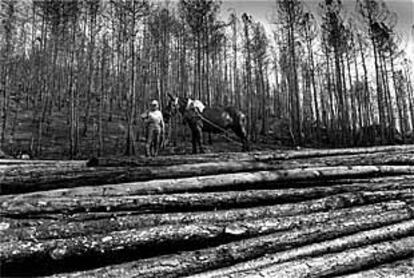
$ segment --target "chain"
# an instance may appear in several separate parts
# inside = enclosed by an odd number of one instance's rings
[[[199,109],[195,109],[195,110],[197,114],[201,119],[209,124],[223,133],[224,134],[220,134],[230,141],[237,144],[241,145],[243,144],[235,140],[230,137],[228,131],[219,126],[215,124],[211,121],[204,117],[198,110]]]

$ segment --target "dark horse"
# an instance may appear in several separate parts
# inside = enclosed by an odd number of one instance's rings
[[[203,132],[220,133],[227,132],[227,130],[231,130],[240,138],[242,145],[242,151],[249,151],[249,144],[247,136],[247,122],[246,115],[236,108],[231,106],[222,108],[220,107],[205,107],[200,101],[187,98],[175,97],[169,94],[169,100],[164,111],[165,120],[168,121],[171,116],[178,110],[183,116],[184,120],[190,128],[192,135],[192,147],[193,153],[197,153],[197,144],[201,153],[205,152],[202,145],[202,136]]]

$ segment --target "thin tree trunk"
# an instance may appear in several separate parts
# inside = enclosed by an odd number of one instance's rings
[[[374,54],[374,61],[376,77],[377,93],[377,98],[379,113],[379,118],[381,130],[380,137],[381,135],[381,141],[383,144],[386,143],[386,129],[388,125],[388,124],[385,112],[384,101],[383,89],[381,80],[379,62],[379,58],[378,56],[379,54],[377,50],[377,45],[374,38],[372,38],[372,42]]]

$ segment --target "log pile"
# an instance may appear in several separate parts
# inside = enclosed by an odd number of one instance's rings
[[[248,153],[209,154],[197,156],[175,156],[153,159],[98,158],[88,161],[38,161],[0,160],[0,273],[5,276],[104,277],[316,277],[334,276],[353,277],[402,276],[411,277],[414,273],[414,146],[387,146],[372,148],[262,152]]]

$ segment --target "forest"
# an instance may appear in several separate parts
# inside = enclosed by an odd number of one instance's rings
[[[191,277],[195,278],[232,277],[343,277],[414,277],[414,26],[395,5],[399,1],[363,0],[250,0],[246,2],[224,0],[0,0],[0,277],[149,277]],[[206,111],[216,111],[215,116],[237,123],[232,133],[202,134],[200,123],[212,126],[192,109],[187,97]],[[162,112],[170,112],[163,149],[148,158],[150,138],[161,133],[161,120],[146,131],[143,115],[152,113],[162,117],[156,99]],[[257,10],[258,2],[271,3],[265,20]],[[404,2],[407,10],[414,11],[412,0]],[[201,150],[201,136],[206,151]],[[199,144],[200,154],[193,154]]]
[[[224,10],[222,2],[215,0],[189,0],[167,1],[129,0],[114,1],[96,0],[34,0],[30,1],[0,0],[0,149],[9,154],[24,150],[36,157],[78,158],[93,155],[118,154],[140,154],[145,131],[138,115],[146,110],[151,99],[158,99],[162,107],[166,105],[168,94],[191,97],[202,101],[208,106],[234,105],[247,113],[249,139],[254,144],[266,144],[270,146],[345,147],[414,143],[414,122],[413,63],[406,52],[407,39],[399,34],[397,28],[398,16],[381,0],[355,0],[351,11],[339,0],[323,0],[310,2],[297,0],[275,0],[272,15],[266,23],[256,19],[247,12],[238,14],[233,10]],[[189,144],[188,132],[179,118],[169,124],[168,140],[173,147],[185,141]]]

